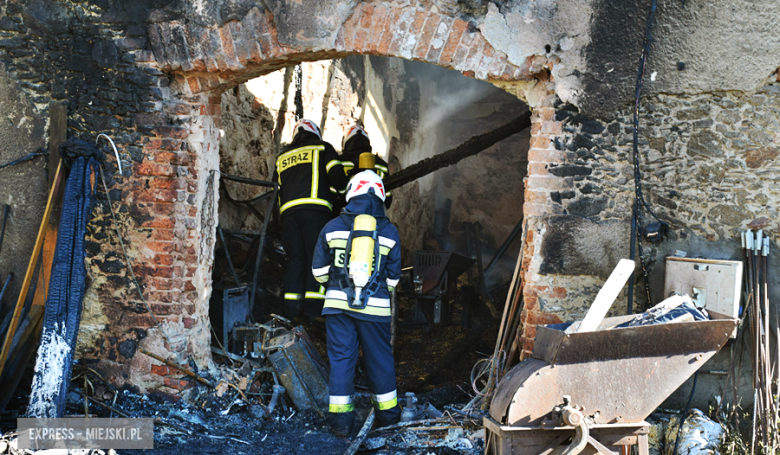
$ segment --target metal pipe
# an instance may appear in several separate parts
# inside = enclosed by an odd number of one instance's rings
[[[236,283],[236,286],[240,287],[241,285],[237,274],[234,267],[227,245],[225,241],[224,235],[220,225],[218,225],[217,228],[224,250],[230,270]]]
[[[521,217],[517,224],[501,246],[498,251],[493,257],[485,268],[483,273],[487,274],[494,263],[498,262],[505,253],[510,245],[511,245],[517,236],[522,230],[523,226],[524,217]]]

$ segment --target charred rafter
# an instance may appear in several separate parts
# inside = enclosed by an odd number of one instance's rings
[[[389,177],[385,183],[388,190],[395,189],[445,167],[455,164],[465,158],[472,156],[509,137],[531,126],[531,112],[528,111],[505,125],[486,133],[472,137],[457,147],[421,161],[412,165]]]

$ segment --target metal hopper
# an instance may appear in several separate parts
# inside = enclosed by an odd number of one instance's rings
[[[501,454],[526,454],[553,453],[566,450],[567,455],[578,453],[619,453],[619,447],[639,443],[640,455],[647,453],[647,424],[642,421],[727,342],[738,321],[709,313],[721,319],[615,328],[634,317],[626,316],[604,319],[595,332],[565,333],[568,324],[538,327],[533,357],[514,367],[499,383],[491,403],[490,416],[484,420],[489,433],[490,452]],[[574,439],[568,448],[565,444],[572,435]]]

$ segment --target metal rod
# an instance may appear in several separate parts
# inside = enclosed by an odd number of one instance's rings
[[[259,273],[262,263],[264,248],[268,225],[273,213],[274,207],[277,201],[278,185],[273,182],[273,199],[267,215],[263,221],[261,232],[260,241],[258,247],[257,252],[250,296],[250,304],[254,308],[257,285],[257,282],[259,277]]]
[[[524,217],[521,217],[517,224],[501,246],[498,251],[493,257],[483,271],[487,274],[491,268],[493,264],[499,261],[503,256],[506,252],[509,246],[511,245],[522,230],[523,226]]]
[[[224,250],[230,270],[233,276],[236,286],[240,287],[241,283],[236,272],[224,237],[223,232],[220,225],[218,225],[217,228]]]
[[[223,179],[242,183],[273,188],[277,185],[273,182],[246,178],[244,177],[236,176],[220,172],[221,179]]]
[[[176,369],[197,380],[198,381],[211,388],[216,388],[211,382],[190,370],[188,368],[166,359],[156,354],[154,354],[142,348],[137,349],[144,354],[150,357]]]
[[[13,277],[13,273],[10,273],[7,278],[2,288],[2,290],[0,290],[0,306],[2,303],[3,299],[11,280]]]
[[[4,210],[3,218],[2,223],[2,227],[0,230],[0,252],[2,249],[2,247],[4,235],[6,227],[6,223],[8,216],[8,214],[10,209],[10,205],[6,203]]]

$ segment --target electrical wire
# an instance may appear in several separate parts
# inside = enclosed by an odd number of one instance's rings
[[[48,155],[48,151],[35,151],[37,152],[32,152],[20,158],[4,164],[0,165],[0,169],[12,166],[31,160],[37,156],[41,156]]]
[[[695,391],[697,382],[698,374],[698,370],[694,375],[694,379],[692,388],[691,393],[684,412],[681,418],[678,430],[672,455],[677,455],[678,446],[680,437],[682,432],[683,425],[685,421],[690,408]]]
[[[635,197],[632,212],[630,250],[630,259],[635,260],[635,250],[638,249],[641,268],[643,274],[648,301],[648,306],[653,306],[649,290],[649,281],[646,262],[641,244],[640,228],[643,222],[642,213],[642,207],[662,225],[667,224],[658,218],[644,197],[642,186],[642,176],[639,163],[640,158],[638,145],[639,111],[642,90],[647,61],[650,51],[650,47],[653,40],[652,35],[652,28],[657,7],[657,0],[652,0],[649,14],[647,18],[644,47],[637,74],[633,123],[633,158]],[[629,282],[627,312],[632,315],[633,311],[634,272],[632,272]]]

